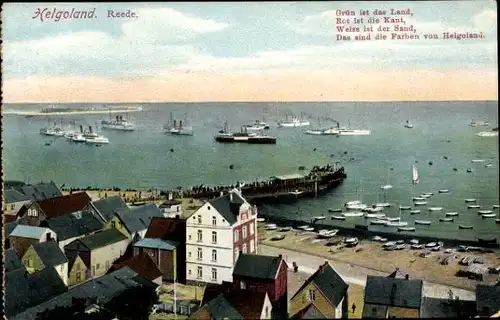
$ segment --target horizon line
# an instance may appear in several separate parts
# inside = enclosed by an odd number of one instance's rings
[[[475,100],[466,99],[462,100],[319,100],[297,101],[208,101],[158,101],[154,102],[142,101],[120,102],[102,102],[104,101],[96,102],[81,101],[71,102],[35,102],[31,101],[21,102],[2,102],[1,105],[39,104],[111,104],[198,104],[217,103],[221,104],[238,103],[240,104],[245,103],[253,103],[257,104],[268,103],[275,103],[279,104],[292,103],[389,103],[400,102],[404,103],[415,102],[498,102],[498,99],[491,99]]]

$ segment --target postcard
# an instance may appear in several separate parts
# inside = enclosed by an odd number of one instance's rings
[[[434,317],[491,316],[500,309],[496,299],[500,269],[497,9],[495,1],[293,1],[287,2],[219,2],[7,3],[2,6],[2,208],[6,281],[5,310],[8,319],[66,318],[95,312],[105,317],[125,319],[221,318],[238,319],[356,318],[385,316]]]

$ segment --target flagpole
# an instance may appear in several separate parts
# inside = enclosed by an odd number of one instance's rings
[[[174,311],[174,313],[175,319],[177,314],[176,309],[176,280],[174,276],[174,309],[173,307]]]

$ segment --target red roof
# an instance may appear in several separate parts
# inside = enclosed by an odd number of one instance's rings
[[[159,238],[163,239],[167,238],[169,234],[177,233],[179,228],[185,228],[185,220],[176,218],[154,217],[151,221],[149,225],[146,233],[144,238]]]
[[[224,295],[228,302],[234,307],[242,314],[245,319],[260,319],[261,315],[264,305],[266,294],[265,292],[252,292],[248,290],[233,290],[228,294]]]
[[[113,264],[116,270],[121,268],[127,266],[139,274],[143,276],[149,280],[152,281],[160,277],[162,277],[162,273],[154,262],[151,258],[147,253],[143,252],[121,263],[117,264]]]
[[[91,199],[86,192],[82,192],[43,200],[37,202],[38,205],[43,212],[47,218],[51,218],[66,215],[84,209],[91,201]]]

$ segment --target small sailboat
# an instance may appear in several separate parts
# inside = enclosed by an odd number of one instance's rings
[[[493,209],[499,209],[500,205],[493,205]]]
[[[346,217],[344,216],[338,216],[335,215],[331,216],[331,219],[334,220],[346,220]]]
[[[437,192],[441,193],[449,193],[449,190],[447,189],[442,189]]]
[[[402,210],[411,210],[411,206],[400,206],[399,209]]]
[[[372,220],[371,219],[370,224],[375,225],[385,225],[390,221],[384,220]]]
[[[457,212],[447,212],[445,215],[449,217],[452,217],[457,216],[460,214]]]
[[[422,225],[431,225],[431,221],[425,220],[415,220],[415,224]]]
[[[418,184],[419,182],[419,176],[417,168],[415,165],[412,165],[412,183],[414,184]]]
[[[483,220],[485,218],[495,218],[496,216],[496,214],[491,213],[493,214],[483,214],[482,216]]]
[[[416,201],[424,201],[428,198],[424,197],[414,197],[411,199],[415,202]]]
[[[479,209],[478,214],[484,215],[485,214],[490,214],[494,212],[491,210],[480,210]]]
[[[337,208],[333,209],[328,209],[328,212],[333,213],[338,213],[342,212],[342,209],[340,208]]]
[[[312,220],[316,221],[323,220],[327,218],[324,216],[316,216],[312,218],[314,219]]]
[[[459,227],[458,225],[459,229],[473,229],[473,226],[471,225],[459,225]]]
[[[444,208],[440,207],[429,207],[428,210],[432,212],[439,211],[440,211]]]
[[[481,206],[476,204],[474,205],[467,205],[467,208],[470,209],[480,208]]]
[[[418,206],[426,205],[429,204],[425,201],[417,201],[413,203],[415,204],[413,205]]]
[[[402,227],[398,227],[398,231],[414,231],[417,229],[414,227],[408,227],[404,226]]]
[[[453,222],[454,220],[454,218],[440,218],[439,221],[442,222]]]
[[[473,198],[472,198],[465,199],[465,202],[468,203],[472,203],[477,201],[478,200]]]
[[[417,210],[419,209],[415,210],[411,210],[410,213],[410,214],[414,215],[412,214],[420,214],[421,212],[421,210]]]
[[[413,128],[413,126],[410,122],[409,120],[406,120],[404,127],[407,128]]]
[[[364,216],[366,218],[382,218],[386,217],[386,214],[380,213],[365,213]]]
[[[341,214],[345,217],[361,217],[365,214],[363,212],[359,211],[355,211],[353,212],[346,212]]]
[[[386,225],[386,226],[393,227],[405,227],[409,224],[407,223],[409,222],[401,221],[401,207],[400,205],[399,216],[397,220],[398,221],[388,221]],[[388,218],[387,220],[389,220]]]

